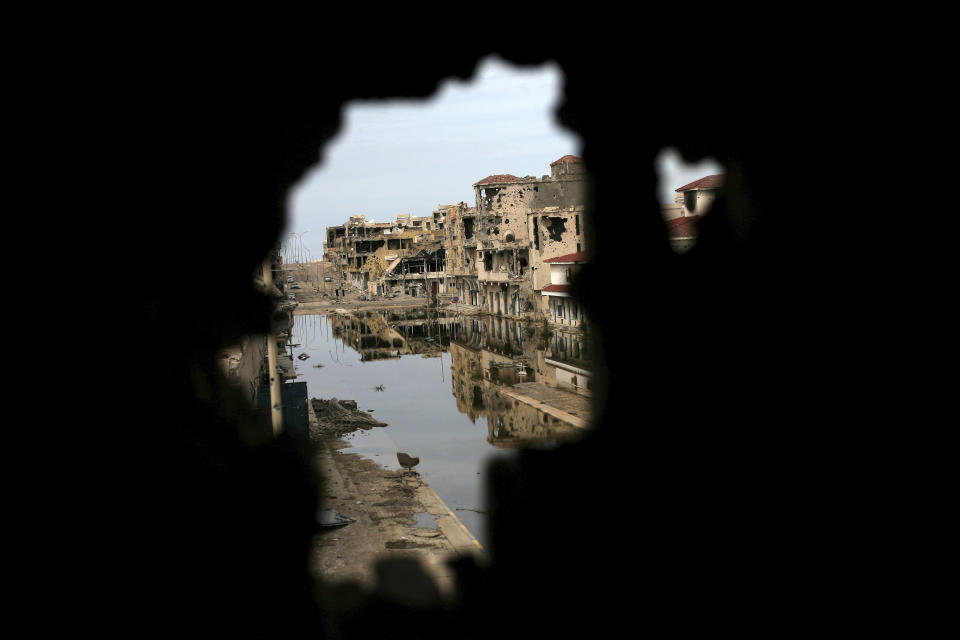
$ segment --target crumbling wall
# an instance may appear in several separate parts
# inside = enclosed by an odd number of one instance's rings
[[[565,208],[549,207],[533,211],[528,217],[531,240],[531,265],[536,267],[533,271],[533,289],[540,290],[551,282],[549,264],[545,260],[575,253],[587,251],[585,220],[583,206]]]

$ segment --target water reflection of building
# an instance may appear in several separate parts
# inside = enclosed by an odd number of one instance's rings
[[[439,355],[440,351],[449,345],[457,320],[448,314],[425,308],[397,310],[376,310],[333,315],[330,320],[333,333],[343,340],[345,344],[360,353],[362,361],[396,358],[409,354],[430,354]]]
[[[380,314],[369,312],[362,312],[354,314],[340,314],[330,316],[330,322],[333,333],[347,345],[359,353],[362,361],[398,358],[402,355],[412,353],[404,338],[395,330],[388,325]]]
[[[542,369],[544,383],[550,386],[585,395],[590,395],[592,374],[591,365],[587,357],[585,345],[585,336],[579,332],[556,329],[549,340],[549,349],[541,352],[543,359]]]
[[[525,390],[537,384],[559,388],[570,387],[569,381],[556,372],[565,362],[551,360],[553,348],[541,325],[524,323],[501,317],[464,317],[450,345],[452,390],[459,410],[475,422],[478,417],[487,418],[489,442],[497,446],[514,446],[531,441],[551,440],[579,432],[577,427],[558,419],[543,407],[534,406],[504,394],[500,390],[523,385]],[[572,335],[557,339],[568,352],[573,349]],[[578,356],[585,356],[581,344],[577,344]]]

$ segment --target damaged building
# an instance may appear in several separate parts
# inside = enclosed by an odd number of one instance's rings
[[[474,306],[481,306],[480,293],[477,277],[477,238],[476,229],[477,211],[475,207],[469,207],[462,201],[455,207],[449,207],[446,212],[443,234],[446,251],[448,284],[447,290],[452,292],[459,302]]]
[[[367,295],[386,295],[391,289],[384,277],[389,273],[394,273],[404,258],[420,251],[424,243],[437,244],[440,231],[436,218],[432,216],[415,217],[410,214],[399,214],[394,222],[377,223],[360,214],[352,216],[344,226],[327,227],[327,237],[325,245],[325,257],[336,267],[340,287],[348,287]]]
[[[440,240],[416,245],[415,252],[395,259],[383,274],[377,286],[377,293],[398,292],[414,296],[428,296],[434,299],[441,293],[446,293],[446,252]]]
[[[538,178],[532,176],[518,177],[511,174],[498,174],[489,176],[473,184],[476,199],[474,233],[476,237],[476,269],[480,305],[493,314],[527,318],[543,316],[540,290],[549,283],[549,276],[536,276],[537,269],[543,271],[542,263],[544,259],[577,251],[584,251],[583,207],[586,193],[586,174],[581,158],[567,155],[551,163],[551,174]]]
[[[542,300],[541,307],[553,324],[568,327],[579,327],[585,320],[581,306],[575,298],[571,296],[570,287],[571,283],[578,273],[582,265],[586,263],[586,255],[583,251],[545,260],[544,264],[549,268],[542,270],[547,272],[549,283],[541,288]]]

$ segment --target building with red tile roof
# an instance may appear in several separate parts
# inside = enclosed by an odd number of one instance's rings
[[[551,173],[551,177],[555,179],[570,176],[582,177],[582,174],[585,172],[583,160],[577,156],[571,155],[566,155],[550,163]]]
[[[676,192],[682,194],[682,199],[680,217],[689,217],[704,214],[711,206],[723,184],[724,174],[706,176],[676,189]]]
[[[587,262],[586,253],[582,251],[544,260],[545,263],[558,263],[579,264]]]
[[[521,182],[521,178],[518,177],[511,174],[496,174],[487,177],[473,184],[474,188],[479,185],[496,184]]]
[[[579,163],[583,162],[582,158],[572,155],[565,155],[549,164],[552,166],[563,163]]]
[[[688,184],[678,188],[674,191],[679,192],[701,189],[718,189],[723,185],[724,174],[715,174],[706,176]]]
[[[695,239],[697,236],[696,224],[702,216],[690,216],[675,218],[666,222],[668,237],[672,239]]]

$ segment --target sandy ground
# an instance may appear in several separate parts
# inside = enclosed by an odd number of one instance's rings
[[[481,546],[431,488],[416,475],[402,474],[399,462],[393,471],[358,455],[340,451],[348,444],[342,437],[352,430],[350,425],[335,423],[314,411],[311,403],[311,436],[319,450],[317,463],[324,480],[321,506],[355,520],[343,526],[328,528],[314,538],[314,571],[323,582],[349,583],[363,590],[375,588],[378,581],[377,566],[381,561],[404,556],[418,563],[433,579],[443,597],[450,597],[454,578],[448,561],[463,554],[470,554],[482,560],[484,555]]]

